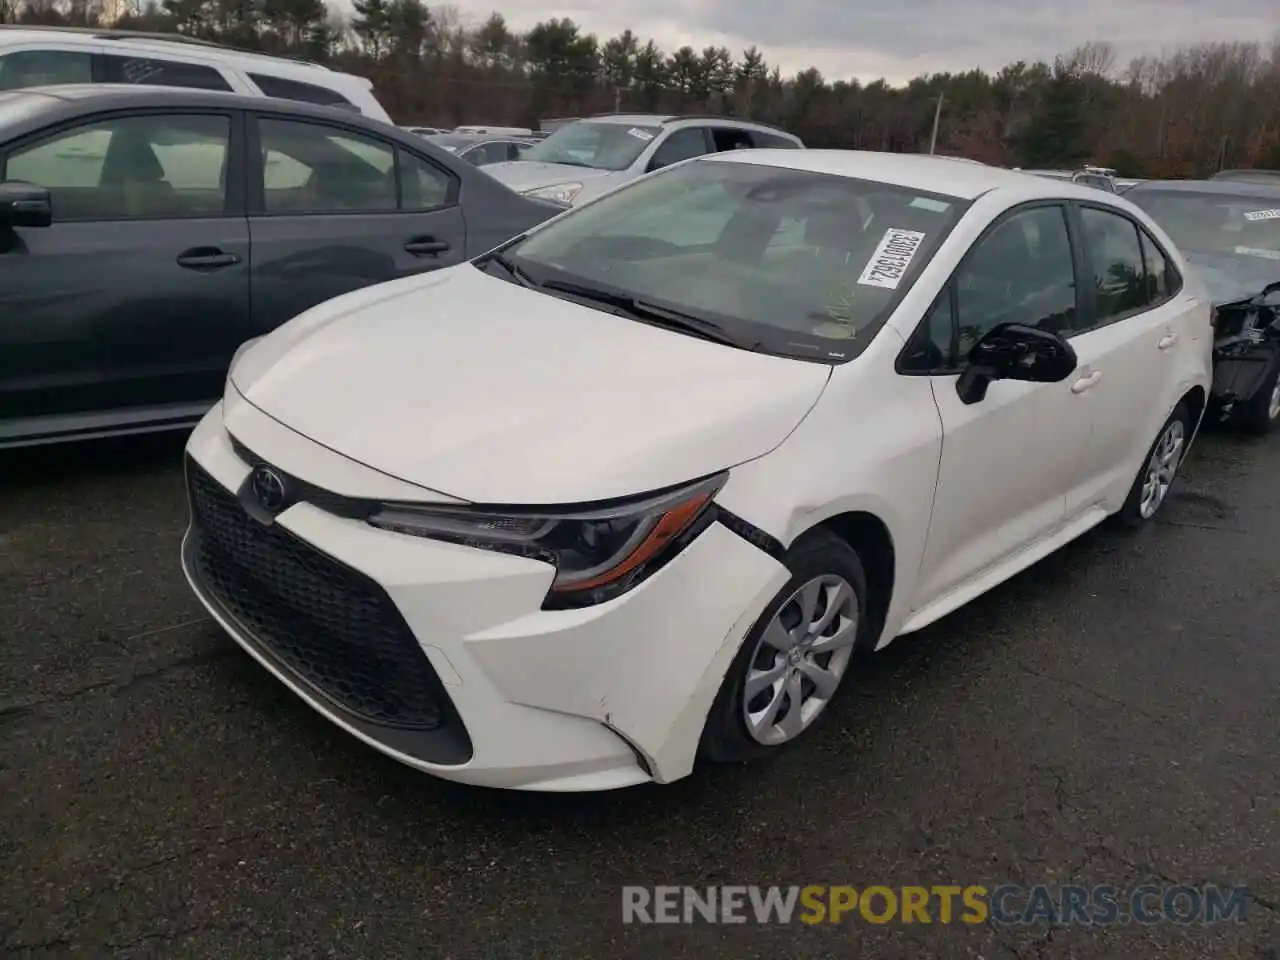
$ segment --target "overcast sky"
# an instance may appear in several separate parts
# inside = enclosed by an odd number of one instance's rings
[[[1017,59],[1049,59],[1089,40],[1106,40],[1116,47],[1119,65],[1137,55],[1170,51],[1181,45],[1201,41],[1270,40],[1280,21],[1280,0],[1030,0],[1024,4],[995,0],[624,0],[566,0],[576,5],[557,7],[533,0],[456,0],[453,4],[466,19],[483,19],[498,8],[513,29],[522,30],[551,17],[568,17],[603,39],[629,28],[643,38],[652,37],[668,52],[687,44],[699,50],[709,45],[725,45],[736,53],[754,44],[788,74],[815,65],[829,79],[856,77],[862,81],[883,77],[896,85],[924,72],[965,70],[977,66],[991,71]]]

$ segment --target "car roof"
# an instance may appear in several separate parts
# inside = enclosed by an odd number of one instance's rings
[[[1096,199],[1100,194],[1096,189],[1076,186],[1068,181],[1060,181],[982,164],[957,163],[954,159],[928,155],[828,149],[787,150],[783,149],[757,149],[710,154],[695,161],[757,164],[867,180],[971,200],[1002,187],[1024,191],[1038,187],[1046,196],[1066,196]]]
[[[668,115],[652,114],[606,114],[597,116],[586,117],[581,119],[590,122],[625,125],[636,125],[659,126],[674,118]]]
[[[145,52],[188,55],[204,59],[222,59],[244,63],[247,69],[253,69],[252,65],[273,62],[278,67],[287,67],[292,75],[300,71],[315,71],[342,76],[353,76],[334,70],[323,64],[300,57],[237,47],[178,34],[85,27],[31,24],[0,24],[0,46],[55,39],[61,42],[79,43],[97,48],[118,44],[120,53]]]
[[[1239,169],[1228,169],[1219,171],[1210,179],[1217,180],[1240,180],[1247,181],[1256,180],[1267,182],[1280,181],[1280,170],[1252,168],[1243,168]]]
[[[393,139],[405,145],[430,143],[431,139],[399,128],[390,123],[355,109],[240,93],[186,88],[128,84],[69,84],[0,91],[0,133],[7,137],[24,134],[53,122],[75,119],[101,111],[139,109],[227,109],[252,110],[260,114],[279,114],[282,118],[340,122],[374,136]]]
[[[1256,180],[1238,179],[1221,179],[1217,180],[1144,180],[1127,191],[1125,195],[1135,195],[1154,191],[1221,195],[1226,196],[1280,198],[1280,180],[1273,182],[1260,179]]]
[[[765,123],[744,118],[709,114],[601,114],[581,119],[592,122],[634,126],[667,126],[683,122],[696,123],[713,123],[731,126],[749,127],[781,133],[791,137],[795,136],[784,129]]]
[[[67,105],[88,102],[104,110],[117,108],[126,109],[138,106],[218,107],[248,109],[332,118],[336,113],[352,123],[380,131],[389,129],[404,132],[393,126],[354,110],[233,92],[204,90],[195,88],[126,84],[67,84],[36,87],[0,92],[0,104],[13,104],[25,98],[44,103],[46,109],[32,112],[53,112]]]

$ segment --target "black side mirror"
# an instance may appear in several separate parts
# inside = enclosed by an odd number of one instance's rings
[[[967,366],[957,382],[957,392],[963,403],[972,404],[984,399],[990,382],[1003,379],[1045,383],[1062,382],[1075,370],[1079,362],[1073,347],[1060,335],[1043,329],[1017,324],[1002,324],[989,331],[970,351]]]
[[[22,181],[0,181],[0,226],[11,227],[49,227],[52,222],[52,206],[50,194],[46,188]]]

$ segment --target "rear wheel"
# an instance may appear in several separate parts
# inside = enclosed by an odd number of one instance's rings
[[[869,631],[866,613],[866,578],[859,555],[843,540],[821,528],[803,536],[788,553],[784,561],[793,574],[752,629],[727,673],[705,724],[699,753],[712,762],[737,762],[773,755],[807,732],[831,702],[847,673],[857,646]]]
[[[1114,517],[1121,526],[1133,528],[1151,522],[1164,505],[1169,491],[1177,475],[1191,435],[1192,425],[1190,412],[1185,402],[1179,402],[1157,436],[1140,471],[1133,484],[1122,508]]]

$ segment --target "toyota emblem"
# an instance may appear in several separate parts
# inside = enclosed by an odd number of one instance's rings
[[[252,474],[252,491],[259,504],[269,512],[274,512],[280,509],[285,503],[286,491],[284,480],[278,473],[268,466],[260,466]]]

